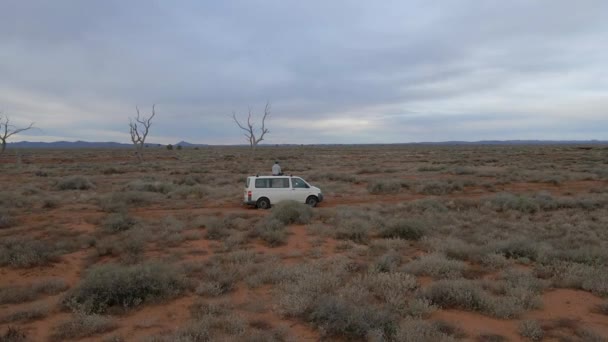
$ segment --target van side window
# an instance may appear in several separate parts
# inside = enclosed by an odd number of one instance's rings
[[[298,178],[291,178],[292,180],[293,188],[309,188],[309,187],[302,179]]]
[[[268,179],[256,179],[255,182],[255,188],[268,188]]]
[[[289,179],[287,178],[272,178],[274,179],[269,179],[271,183],[271,186],[269,187],[276,188],[289,188]]]

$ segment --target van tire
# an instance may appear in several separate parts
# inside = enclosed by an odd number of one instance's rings
[[[260,209],[268,209],[271,207],[270,200],[267,198],[263,197],[259,199],[258,200],[256,203],[256,207]]]
[[[319,201],[317,197],[310,195],[306,200],[306,204],[310,206],[311,207],[316,207]]]

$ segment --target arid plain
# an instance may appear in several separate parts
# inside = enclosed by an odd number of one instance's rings
[[[144,163],[138,163],[130,150],[50,150],[8,151],[0,159],[0,341],[316,341],[320,340],[417,341],[604,341],[608,340],[608,149],[605,145],[499,146],[324,146],[260,147],[253,158],[246,147],[207,147],[172,150],[147,148]],[[324,191],[325,199],[317,208],[287,202],[262,211],[242,205],[245,176],[268,173],[277,159],[287,174],[299,175]]]

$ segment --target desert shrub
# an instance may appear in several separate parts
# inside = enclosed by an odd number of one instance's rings
[[[285,244],[287,240],[287,232],[285,224],[282,221],[272,218],[261,220],[255,227],[253,233],[254,237],[259,237],[273,247]]]
[[[46,304],[40,304],[34,305],[24,309],[14,311],[4,316],[0,316],[0,323],[3,323],[19,321],[29,321],[38,320],[46,317],[49,313],[51,309],[51,305],[44,303]]]
[[[379,235],[384,238],[399,238],[409,240],[418,240],[424,236],[427,230],[426,226],[426,222],[420,220],[398,219],[392,219],[383,225],[380,230]]]
[[[53,245],[46,241],[36,240],[24,237],[9,237],[0,242],[0,266],[9,266],[17,268],[24,267],[29,267],[46,265],[56,260],[58,254]]]
[[[319,173],[311,174],[308,178],[312,181],[322,181],[320,180],[329,181],[337,181],[351,183],[357,183],[359,180],[355,176],[350,174],[338,173],[329,172],[327,173]]]
[[[395,334],[397,325],[397,317],[386,310],[378,309],[368,306],[363,306],[358,303],[351,302],[336,296],[322,296],[313,305],[310,312],[306,315],[307,320],[320,329],[325,336],[342,336],[348,338],[356,338],[360,339],[366,337],[370,331],[378,330],[382,332],[382,335],[390,339]]]
[[[96,187],[88,178],[83,176],[76,175],[74,176],[68,176],[63,178],[59,180],[55,186],[59,190],[85,190],[90,189]]]
[[[145,245],[149,238],[150,232],[140,228],[134,228],[116,235],[115,238],[109,238],[103,239],[96,243],[95,248],[97,256],[112,256],[120,258],[121,262],[129,264],[135,263],[141,261]]]
[[[291,266],[278,269],[272,277],[279,285],[276,292],[276,296],[278,304],[278,311],[281,315],[296,317],[302,317],[312,310],[313,306],[317,303],[319,298],[333,292],[343,284],[348,271],[348,264],[336,258],[332,258],[312,263]]]
[[[520,323],[518,327],[518,331],[520,335],[529,339],[533,341],[538,341],[543,340],[544,332],[541,326],[537,321],[533,320],[525,320]]]
[[[86,313],[102,313],[113,307],[117,307],[126,309],[140,305],[147,302],[174,297],[182,292],[186,286],[185,280],[177,269],[167,264],[156,262],[150,262],[143,264],[128,266],[113,264],[105,264],[92,268],[78,286],[70,291],[63,300],[63,304],[68,307],[75,307]]]
[[[604,315],[608,315],[608,301],[605,302],[600,304],[599,303],[596,307],[596,311]]]
[[[402,310],[400,306],[406,303],[412,292],[418,288],[418,284],[416,278],[412,275],[400,272],[395,272],[389,273],[383,272],[381,273],[371,272],[361,276],[356,277],[350,282],[362,286],[376,298],[386,304],[388,304],[398,310]]]
[[[411,298],[407,300],[406,305],[399,309],[399,311],[403,316],[415,318],[423,318],[427,317],[432,313],[437,310],[437,306],[432,303],[427,299],[423,298]]]
[[[247,341],[251,331],[248,330],[248,324],[243,318],[232,313],[222,307],[200,301],[196,301],[190,308],[191,314],[193,321],[187,325],[171,333],[151,337],[145,341],[152,342],[189,341],[205,341],[226,340]]]
[[[51,196],[50,196],[48,197],[43,198],[41,205],[42,208],[47,209],[51,209],[59,207],[60,201],[57,197]]]
[[[537,212],[540,208],[539,204],[535,202],[532,198],[525,196],[521,195],[517,195],[509,193],[499,193],[492,198],[490,202],[495,209],[499,211],[512,210],[518,211],[526,213],[532,213]]]
[[[417,319],[407,319],[400,324],[396,332],[394,340],[401,342],[435,341],[440,342],[455,342],[457,339],[441,331],[441,327],[439,325],[429,321]]]
[[[225,221],[221,219],[213,217],[213,218],[206,219],[204,225],[206,229],[206,238],[212,240],[220,240],[229,236],[230,234],[230,230],[227,226]]]
[[[364,243],[368,241],[371,223],[365,220],[357,218],[345,219],[340,219],[334,231],[334,235],[336,239],[347,240],[351,240],[360,243]]]
[[[512,284],[498,283],[499,289],[493,289],[496,291],[502,292],[501,295],[489,293],[477,282],[471,280],[459,279],[453,280],[440,280],[431,284],[421,292],[422,298],[428,299],[431,303],[443,308],[451,308],[481,312],[499,318],[513,318],[518,317],[521,313],[527,309],[538,308],[541,303],[535,292],[528,288],[522,287],[518,287]]]
[[[8,211],[0,208],[0,229],[6,228],[10,228],[16,224],[16,220],[12,217]]]
[[[280,202],[273,206],[271,213],[271,218],[278,220],[285,224],[305,224],[309,223],[312,217],[312,209],[308,205],[294,201],[284,201]]]
[[[390,250],[378,257],[373,264],[373,271],[378,272],[392,272],[396,270],[400,264],[402,259],[400,254],[394,250]]]
[[[471,168],[462,166],[456,166],[449,171],[449,173],[456,175],[472,175],[477,173],[477,171]]]
[[[26,332],[20,329],[15,327],[9,326],[6,331],[6,332],[0,335],[0,342],[24,342],[28,340]]]
[[[452,193],[456,191],[459,191],[463,189],[463,185],[459,182],[455,182],[450,180],[446,181],[427,181],[420,183],[417,189],[419,193],[429,195],[443,195]]]
[[[407,208],[410,208],[416,211],[424,212],[428,211],[433,212],[447,212],[448,210],[444,203],[436,199],[430,198],[421,199],[410,202],[407,204]]]
[[[104,211],[111,212],[122,212],[127,208],[131,206],[140,206],[148,204],[154,202],[154,194],[136,191],[122,191],[120,192],[112,193],[103,197],[99,201],[99,205]]]
[[[424,275],[442,279],[445,278],[457,278],[462,277],[463,272],[467,269],[467,265],[462,261],[449,259],[441,254],[431,254],[427,255],[424,255],[419,258],[408,263],[403,267],[403,271],[417,275]]]
[[[514,238],[508,240],[499,242],[494,245],[494,250],[496,253],[504,255],[507,259],[520,259],[524,258],[533,261],[538,258],[539,250],[538,242],[531,239],[521,238]]]
[[[72,319],[61,322],[58,326],[54,328],[54,332],[51,336],[51,340],[56,341],[63,341],[67,339],[74,339],[86,337],[114,330],[118,325],[110,318],[94,314],[91,315],[79,313]]]
[[[2,191],[0,194],[0,208],[20,208],[27,207],[31,205],[31,201],[29,200],[27,196],[24,196],[16,192],[8,191]]]
[[[205,186],[201,185],[191,185],[193,186],[185,185],[179,185],[172,190],[168,195],[169,198],[187,199],[190,198],[202,199],[203,198],[211,193],[210,189]]]
[[[608,274],[604,270],[605,266],[593,266],[570,262],[557,262],[547,265],[542,265],[537,267],[537,272],[548,273],[552,280],[555,286],[582,289],[593,293],[600,296],[604,296],[608,295]]]
[[[102,170],[102,174],[107,175],[118,174],[122,174],[126,172],[124,169],[120,169],[115,167],[107,167]]]
[[[395,194],[401,191],[402,188],[406,188],[409,186],[405,183],[399,180],[383,179],[375,179],[368,183],[367,189],[370,194]]]
[[[445,169],[445,166],[439,165],[429,165],[425,166],[422,166],[417,169],[417,171],[422,172],[432,172],[441,171]]]
[[[133,227],[137,222],[137,220],[125,213],[113,213],[108,216],[104,221],[102,225],[104,230],[111,233],[115,233],[127,230]]]
[[[51,278],[24,286],[11,286],[3,288],[0,288],[0,304],[9,304],[22,303],[34,300],[43,295],[53,295],[65,291],[68,287],[67,283],[62,278]]]
[[[460,279],[455,280],[440,280],[432,283],[426,288],[422,292],[423,297],[435,304],[445,309],[451,308],[483,312],[487,310],[488,304],[487,294],[483,290],[483,289],[471,281]]]
[[[480,342],[507,342],[508,340],[507,338],[501,335],[493,333],[480,333],[480,334],[476,336],[475,341]]]
[[[175,185],[171,183],[158,181],[153,181],[135,180],[126,185],[126,189],[128,190],[150,192],[154,192],[158,193],[167,194],[172,191],[175,187]]]

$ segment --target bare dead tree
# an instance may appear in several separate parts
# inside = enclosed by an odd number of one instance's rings
[[[249,108],[247,120],[246,125],[240,122],[237,118],[235,111],[232,115],[233,119],[240,129],[241,129],[245,132],[244,134],[250,146],[252,155],[254,154],[257,146],[264,138],[265,134],[269,133],[269,129],[265,127],[265,120],[269,117],[270,113],[271,106],[269,102],[267,102],[264,110],[264,114],[262,118],[261,128],[259,130],[259,136],[256,136],[256,130],[252,121],[252,113],[251,108]]]
[[[137,116],[135,120],[131,119],[129,124],[130,128],[131,139],[134,145],[139,162],[143,161],[143,150],[146,138],[148,134],[152,119],[155,115],[155,104],[152,107],[152,114],[148,118],[140,116],[140,112],[138,107],[136,105]]]
[[[10,124],[10,120],[8,116],[3,117],[0,112],[0,141],[1,145],[0,150],[0,154],[4,153],[7,144],[7,140],[12,136],[21,132],[26,131],[34,127],[33,121],[28,127],[18,128]]]

